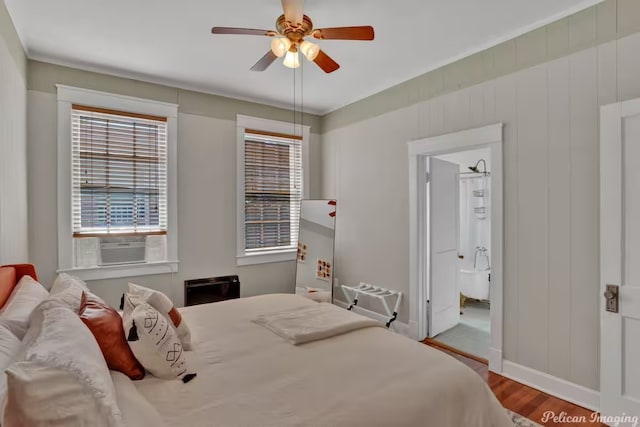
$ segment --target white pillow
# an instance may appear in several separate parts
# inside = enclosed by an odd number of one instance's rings
[[[162,427],[166,425],[156,409],[137,389],[130,378],[118,371],[110,371],[116,394],[117,402],[122,414],[122,419],[125,427]]]
[[[19,351],[21,342],[10,330],[3,326],[0,326],[0,371],[4,372],[4,371],[9,365],[14,355]]]
[[[22,426],[86,426],[109,427],[122,425],[121,414],[116,402],[115,391],[107,366],[99,347],[92,334],[76,314],[66,307],[44,304],[33,312],[31,325],[23,341],[23,348],[18,355],[18,361],[7,368],[7,401],[2,425],[7,427]]]
[[[58,299],[76,313],[80,312],[79,311],[83,291],[88,291],[88,288],[85,282],[74,276],[64,273],[58,275],[51,288],[50,294]]]
[[[88,287],[84,281],[77,277],[66,273],[60,273],[57,277],[52,286],[50,292],[51,294],[55,294],[69,288],[75,288],[81,290],[79,291],[89,290]]]
[[[19,339],[11,332],[6,328],[0,325],[0,409],[3,408],[6,400],[7,384],[6,375],[4,372],[7,367],[11,364],[12,359],[17,353],[20,348],[21,343]]]
[[[128,283],[128,293],[129,299],[125,298],[123,310],[125,314],[139,304],[145,302],[152,306],[168,319],[169,319],[176,330],[179,338],[185,350],[192,350],[191,339],[191,334],[189,328],[179,312],[174,306],[170,298],[162,292],[132,283]]]
[[[154,376],[165,379],[181,378],[187,383],[193,376],[188,369],[182,345],[170,321],[148,303],[140,303],[130,312],[124,312],[123,324],[128,343],[136,359]]]
[[[17,284],[4,307],[0,311],[0,325],[4,326],[20,339],[23,338],[29,325],[29,320],[32,313],[36,307],[49,296],[48,292],[40,283],[36,281],[30,276],[26,275]]]

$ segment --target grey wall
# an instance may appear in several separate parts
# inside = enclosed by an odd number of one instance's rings
[[[426,75],[325,116],[322,150],[323,197],[335,197],[339,201],[336,228],[336,276],[342,284],[364,281],[409,292],[408,162],[407,141],[499,122],[504,122],[504,201],[505,205],[504,354],[506,359],[596,390],[599,386],[599,141],[598,132],[599,106],[640,96],[640,1],[617,0],[607,2],[475,56]],[[407,298],[400,312],[400,321],[407,322],[409,306]],[[494,76],[484,82],[482,76]]]
[[[26,91],[26,81],[27,59],[4,3],[0,0],[0,237],[0,265],[4,264],[24,262],[28,260],[27,189]]]
[[[235,257],[236,235],[236,113],[271,119],[289,121],[292,115],[290,111],[217,96],[187,91],[32,61],[30,61],[28,82],[29,200],[31,259],[38,267],[43,283],[49,285],[55,277],[57,265],[57,180],[57,108],[55,84],[58,83],[179,104],[178,131],[178,243],[179,272],[174,274],[95,281],[89,283],[90,287],[112,304],[116,304],[128,280],[159,289],[170,295],[180,304],[183,298],[183,280],[188,279],[234,274],[240,275],[242,296],[276,292],[290,292],[294,289],[295,261],[290,262],[237,267]],[[305,120],[311,127],[310,156],[310,191],[312,196],[318,196],[320,182],[318,161],[320,151],[319,118],[305,114]]]

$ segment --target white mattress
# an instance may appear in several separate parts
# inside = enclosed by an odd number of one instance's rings
[[[513,426],[510,420],[487,386],[474,371],[445,354],[379,327],[366,328],[323,340],[295,346],[268,330],[250,321],[256,315],[314,303],[300,296],[278,294],[239,299],[185,308],[181,311],[192,332],[194,348],[188,355],[196,364],[198,377],[186,384],[149,377],[135,383],[136,387],[157,409],[168,425],[181,426],[276,426],[280,427],[297,426],[368,426],[500,427]]]

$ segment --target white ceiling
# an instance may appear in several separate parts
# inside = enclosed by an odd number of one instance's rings
[[[270,39],[256,36],[210,35],[211,26],[221,26],[274,29],[276,18],[282,13],[280,0],[180,0],[122,0],[100,1],[74,0],[4,0],[29,57],[49,62],[280,106],[291,107],[293,99],[293,72],[278,61],[265,72],[252,72],[248,70],[269,48]],[[326,75],[315,64],[305,63],[303,74],[303,99],[305,112],[324,114],[453,61],[595,4],[597,0],[306,0],[304,12],[312,18],[315,28],[358,25],[373,25],[377,36],[373,42],[351,41],[320,41],[321,47],[342,66],[337,72]]]

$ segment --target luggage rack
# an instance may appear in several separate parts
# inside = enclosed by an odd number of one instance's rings
[[[362,282],[357,286],[341,285],[343,293],[347,301],[353,301],[346,310],[352,310],[358,303],[358,299],[360,295],[365,295],[373,298],[380,299],[388,317],[388,320],[385,325],[388,328],[397,319],[398,311],[402,297],[402,292],[375,286]],[[387,301],[392,299],[396,297],[395,305],[392,313]],[[353,299],[350,294],[351,292],[353,295]]]

